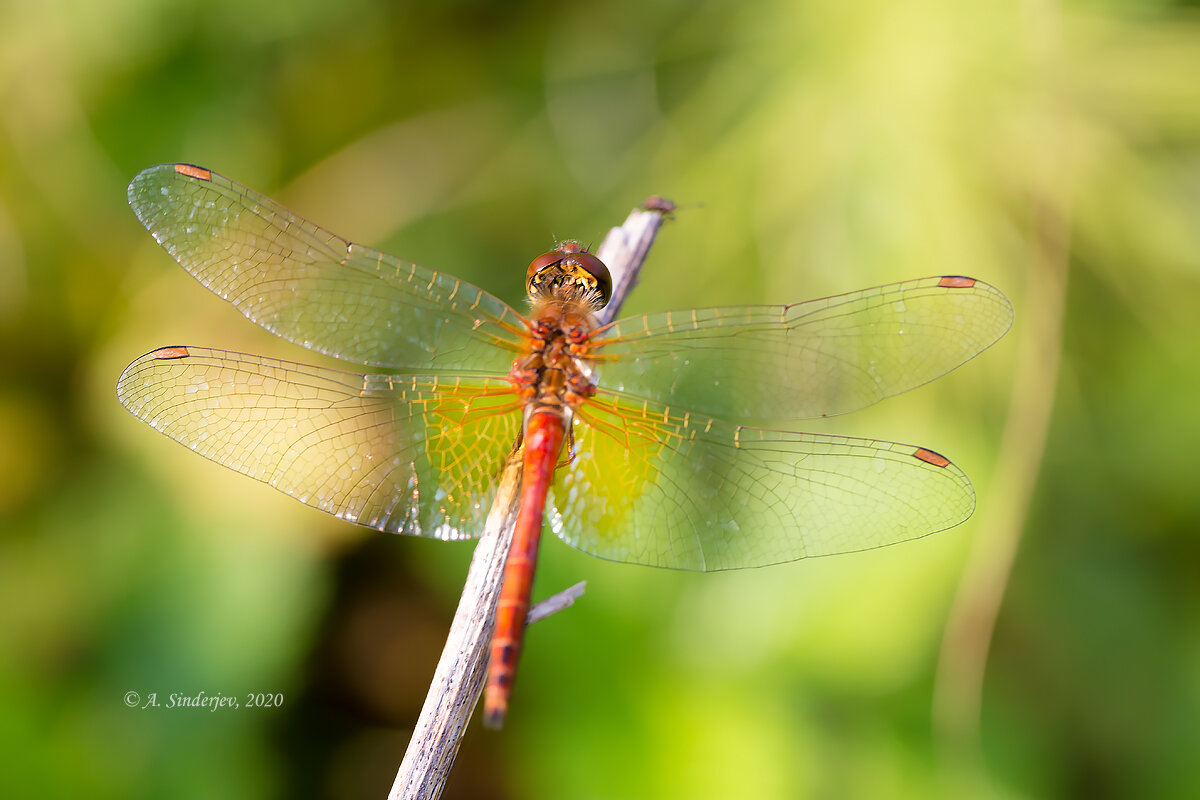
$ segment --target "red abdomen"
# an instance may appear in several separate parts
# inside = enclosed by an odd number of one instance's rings
[[[497,608],[485,695],[484,724],[497,729],[503,722],[523,641],[544,517],[545,502],[565,435],[564,420],[556,408],[539,408],[530,415],[525,429],[521,498],[513,539],[506,562],[502,588]]]

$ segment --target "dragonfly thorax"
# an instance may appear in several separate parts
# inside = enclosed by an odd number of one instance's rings
[[[594,372],[590,356],[590,334],[598,325],[590,303],[557,296],[535,300],[527,344],[527,354],[514,361],[508,378],[528,407],[548,407],[573,410],[596,391]]]

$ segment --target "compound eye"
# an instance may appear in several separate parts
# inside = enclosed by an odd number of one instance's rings
[[[612,289],[610,273],[602,261],[584,249],[578,242],[568,240],[561,243],[555,250],[542,254],[532,261],[527,270],[526,286],[531,295],[548,292],[559,286],[570,286],[576,291],[584,287],[593,292],[592,303],[598,302],[597,308],[605,306],[611,297]]]
[[[612,289],[612,282],[610,272],[604,263],[596,256],[586,251],[581,251],[572,255],[571,258],[590,275],[595,279],[596,289],[601,297],[601,308],[611,299]]]
[[[558,250],[544,253],[533,260],[530,264],[527,270],[527,284],[532,280],[537,273],[548,267],[560,262],[566,257],[564,253]]]

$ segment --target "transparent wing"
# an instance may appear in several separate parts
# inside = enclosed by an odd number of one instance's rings
[[[974,511],[974,492],[965,474],[940,455],[923,448],[881,441],[768,430],[739,426],[602,391],[577,412],[574,459],[558,473],[551,495],[551,527],[564,541],[585,552],[606,559],[669,568],[708,571],[760,566],[816,556],[870,549],[925,536],[961,523]]]
[[[304,503],[344,519],[381,530],[446,539],[470,538],[479,533],[491,502],[495,481],[515,444],[521,419],[515,396],[505,380],[487,377],[445,379],[431,376],[359,374],[198,347],[166,347],[139,358],[126,368],[117,385],[118,398],[134,415],[162,433],[214,461],[269,484]]]
[[[495,297],[452,276],[433,271],[343,239],[304,220],[273,201],[215,173],[191,165],[167,164],[148,169],[135,176],[128,189],[129,202],[140,221],[178,262],[208,288],[237,307],[245,316],[281,337],[327,355],[362,364],[401,369],[503,372],[521,338],[512,331],[524,327],[515,311]]]
[[[931,381],[973,358],[1000,338],[1011,327],[1012,307],[1000,290],[968,277],[930,277],[787,306],[739,306],[653,314],[620,319],[611,329],[597,333],[601,386],[670,406],[686,408],[727,419],[754,421],[803,419],[847,413]]]

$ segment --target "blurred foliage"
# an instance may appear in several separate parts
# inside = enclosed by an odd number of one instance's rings
[[[140,168],[172,159],[204,164],[277,198],[329,229],[460,276],[516,303],[521,268],[556,236],[596,241],[650,192],[688,205],[662,235],[628,311],[803,299],[931,273],[969,273],[1006,289],[1017,308],[1017,327],[1001,345],[948,379],[865,412],[812,427],[927,444],[950,454],[975,478],[980,510],[963,528],[900,548],[738,574],[683,575],[604,564],[547,541],[538,594],[589,579],[582,603],[533,629],[508,728],[498,736],[471,729],[447,796],[611,798],[1200,797],[1200,502],[1194,460],[1200,446],[1200,22],[1190,4],[1165,2],[882,2],[445,3],[18,0],[0,5],[0,741],[2,797],[380,797],[388,790],[451,616],[470,547],[361,533],[170,445],[119,408],[111,387],[126,362],[158,345],[191,342],[303,360],[310,356],[256,329],[173,266],[124,206],[124,185]],[[932,712],[947,675],[938,666],[947,623],[971,596],[1004,590],[976,715],[970,698]],[[142,695],[283,693],[283,709],[201,711],[126,708],[129,691]],[[1012,575],[977,554],[1021,536]]]

